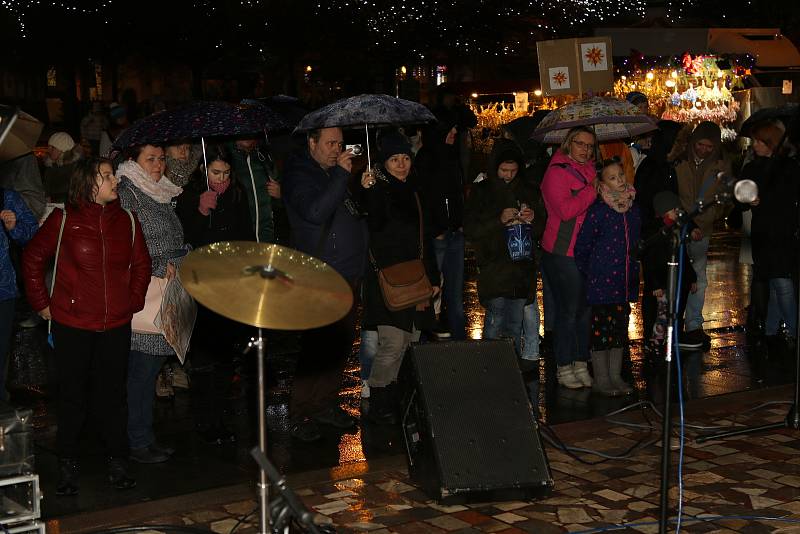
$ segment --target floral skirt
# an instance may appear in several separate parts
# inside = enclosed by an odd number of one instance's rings
[[[598,351],[624,347],[628,340],[628,329],[630,310],[629,302],[628,303],[614,304],[592,305],[592,319],[591,350]]]

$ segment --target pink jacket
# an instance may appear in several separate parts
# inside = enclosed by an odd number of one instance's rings
[[[541,188],[548,217],[542,240],[542,248],[550,253],[572,257],[575,241],[588,209],[598,195],[592,184],[596,175],[595,164],[593,160],[580,164],[558,150],[553,156],[544,177]]]

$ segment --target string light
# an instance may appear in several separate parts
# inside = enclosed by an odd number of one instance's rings
[[[0,0],[0,7],[6,9],[16,20],[19,26],[20,37],[27,38],[27,31],[25,22],[28,14],[31,10],[43,7],[50,9],[59,9],[67,13],[87,15],[90,14],[97,14],[111,7],[113,0],[102,0],[93,7],[86,7],[87,1],[77,4],[61,1],[51,1],[43,2],[39,0]]]

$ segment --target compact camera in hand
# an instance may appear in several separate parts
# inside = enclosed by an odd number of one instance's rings
[[[350,151],[355,155],[357,156],[362,154],[363,152],[363,148],[361,144],[353,144],[351,145],[346,145],[345,147],[345,151]]]

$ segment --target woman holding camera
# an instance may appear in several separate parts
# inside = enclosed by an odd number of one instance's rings
[[[438,290],[439,274],[429,241],[420,236],[425,234],[421,226],[423,217],[411,164],[411,144],[400,132],[390,132],[379,139],[382,165],[375,168],[372,176],[366,175],[361,184],[368,188],[365,194],[370,247],[370,264],[367,268],[364,283],[364,316],[361,327],[375,327],[378,333],[378,347],[372,365],[368,381],[370,392],[369,420],[378,423],[394,424],[395,420],[394,388],[404,353],[411,342],[419,340],[420,330],[432,328],[435,320],[432,305],[419,305],[396,311],[388,310],[378,282],[378,269],[422,257],[428,277],[434,289],[434,294]]]

